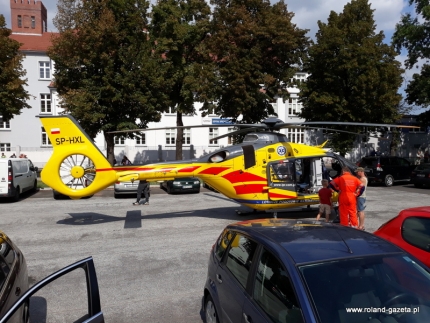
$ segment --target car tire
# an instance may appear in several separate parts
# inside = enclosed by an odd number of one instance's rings
[[[119,199],[120,197],[120,195],[114,192],[114,197],[115,199]]]
[[[18,202],[20,197],[20,187],[18,186],[17,185],[14,196],[12,197],[12,201],[14,202]]]
[[[35,180],[33,186],[32,190],[33,192],[37,191],[37,180]]]
[[[393,186],[394,182],[394,179],[392,175],[386,175],[384,181],[384,183],[386,187],[390,187]]]
[[[206,297],[204,307],[204,319],[205,323],[219,323],[218,315],[217,312],[215,304],[213,301],[212,297],[208,294]]]
[[[172,194],[170,186],[167,185],[166,187],[167,189],[166,190],[168,194]]]
[[[418,183],[416,183],[415,182],[414,187],[418,188],[422,188],[423,185]]]
[[[53,198],[56,200],[61,200],[66,198],[66,196],[62,194],[57,192],[58,191],[53,190]]]

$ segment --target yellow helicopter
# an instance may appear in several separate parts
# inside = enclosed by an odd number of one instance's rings
[[[41,176],[42,181],[57,191],[74,199],[85,197],[102,190],[118,181],[134,181],[139,180],[158,181],[171,180],[182,177],[197,177],[225,196],[255,211],[277,210],[281,209],[319,204],[318,191],[321,187],[321,181],[327,174],[323,159],[329,158],[332,163],[332,168],[340,171],[341,166],[347,166],[354,170],[355,166],[341,156],[323,149],[324,144],[317,146],[312,146],[289,142],[287,136],[275,131],[289,127],[304,127],[308,129],[313,125],[354,125],[378,127],[414,127],[409,126],[363,123],[333,122],[307,122],[285,123],[273,116],[258,124],[239,124],[245,128],[216,138],[217,139],[239,133],[246,133],[242,143],[226,147],[197,159],[158,163],[135,166],[112,166],[106,158],[71,115],[50,117],[39,117],[54,149],[51,157],[43,169]],[[160,128],[129,130],[133,132],[158,129]],[[199,126],[184,126],[183,128],[203,127]],[[353,133],[347,131],[340,132]]]

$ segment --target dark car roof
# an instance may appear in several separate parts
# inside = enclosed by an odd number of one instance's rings
[[[327,224],[316,221],[293,220],[283,219],[264,219],[260,220],[253,220],[231,224],[230,228],[234,227],[249,234],[257,238],[270,241],[280,246],[287,251],[293,259],[295,263],[316,262],[330,259],[334,259],[403,252],[401,249],[384,240],[369,233],[336,224]]]

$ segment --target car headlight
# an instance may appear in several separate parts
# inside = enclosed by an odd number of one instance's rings
[[[194,184],[199,184],[201,182],[197,181],[194,181]]]
[[[181,182],[177,181],[173,181],[173,185],[181,185]]]

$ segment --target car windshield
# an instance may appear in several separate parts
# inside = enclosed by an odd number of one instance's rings
[[[420,164],[422,165],[418,165],[416,168],[416,170],[422,170],[420,171],[425,170],[430,170],[430,164]]]
[[[376,168],[378,163],[378,159],[376,158],[363,158],[360,163],[360,165],[361,167]]]
[[[395,256],[376,256],[360,258],[356,258],[305,265],[299,267],[301,273],[322,323],[378,322],[430,322],[430,272],[407,256],[403,254]]]

